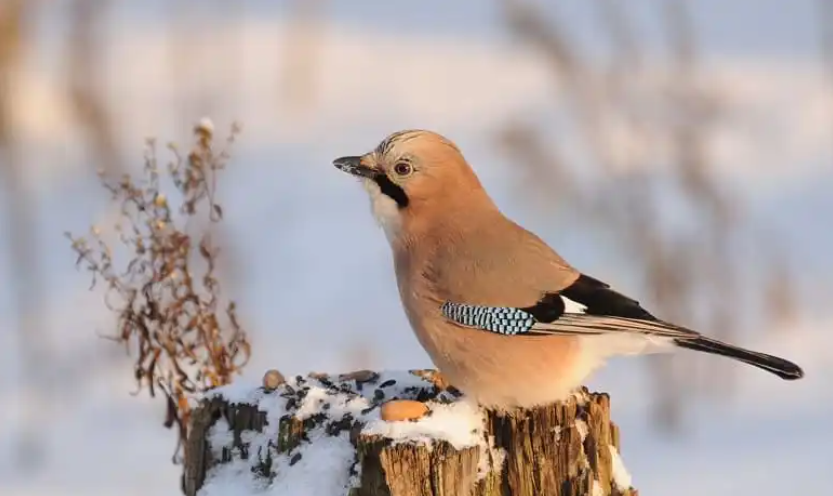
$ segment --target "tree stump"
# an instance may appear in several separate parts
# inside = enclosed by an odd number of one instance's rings
[[[185,451],[183,486],[186,496],[211,496],[231,490],[238,495],[270,488],[270,494],[307,494],[365,496],[636,496],[619,455],[619,432],[610,419],[610,397],[583,389],[567,401],[531,409],[502,412],[483,410],[415,375],[404,372],[366,372],[336,377],[314,374],[292,378],[277,387],[228,386],[211,392],[203,399],[193,415]],[[392,400],[415,400],[426,404],[429,413],[420,419],[384,421],[378,407]]]

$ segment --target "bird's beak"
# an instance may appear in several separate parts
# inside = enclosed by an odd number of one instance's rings
[[[338,158],[333,161],[333,165],[344,172],[360,177],[368,178],[372,178],[379,172],[376,169],[362,163],[362,157],[358,156],[347,156],[345,157]]]

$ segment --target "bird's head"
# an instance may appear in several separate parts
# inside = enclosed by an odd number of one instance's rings
[[[373,212],[389,239],[395,238],[405,225],[417,218],[430,223],[433,215],[447,215],[459,207],[473,208],[480,202],[491,206],[491,202],[478,179],[455,144],[446,138],[434,132],[422,130],[408,130],[394,133],[385,138],[375,149],[363,155],[341,157],[333,161],[334,166],[361,179],[370,196]]]

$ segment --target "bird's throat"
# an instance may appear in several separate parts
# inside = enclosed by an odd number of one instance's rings
[[[362,181],[363,185],[369,196],[371,204],[372,213],[377,222],[382,228],[389,242],[392,243],[396,240],[400,233],[402,225],[402,208],[398,202],[392,197],[384,192],[383,188],[377,180],[367,178]]]

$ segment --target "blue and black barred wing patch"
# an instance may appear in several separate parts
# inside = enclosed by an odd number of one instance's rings
[[[520,308],[510,307],[477,305],[454,302],[445,302],[441,309],[444,316],[459,325],[506,335],[531,334],[555,334],[551,331],[541,332],[539,327],[543,324],[556,321],[564,316],[584,313],[586,306],[571,300],[558,293],[546,293],[534,305]],[[583,333],[598,333],[591,331],[579,331]]]
[[[528,333],[536,322],[532,314],[523,310],[516,308],[473,305],[450,302],[446,302],[440,307],[444,317],[460,325],[506,335],[512,335]]]

